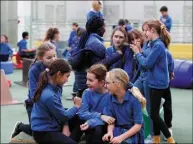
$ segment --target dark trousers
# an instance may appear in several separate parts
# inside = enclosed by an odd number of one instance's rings
[[[27,100],[25,101],[27,114],[28,114],[29,124],[21,124],[20,126],[20,130],[26,133],[27,134],[32,136],[31,123],[31,119],[30,121],[31,117],[31,113],[33,106],[33,104],[28,102]]]
[[[172,101],[170,87],[168,87],[166,91],[166,96],[165,94],[163,98],[165,99],[164,105],[163,103],[164,113],[164,120],[168,128],[171,128],[172,126],[172,115],[173,117],[172,112]]]
[[[9,54],[0,54],[0,61],[5,62],[9,60]]]
[[[61,132],[41,132],[33,131],[33,136],[35,140],[38,144],[75,144],[77,143],[70,138],[65,135]]]
[[[81,131],[80,126],[80,125],[85,123],[85,121],[84,120],[80,120],[78,116],[76,115],[75,117],[68,122],[70,128],[71,134],[70,138],[71,138],[77,142],[79,142],[80,138],[81,137],[83,133],[85,133],[86,139],[86,143],[89,144],[102,144],[104,143],[102,139],[102,138],[106,132],[107,131],[107,127],[105,126],[97,126],[91,129],[89,129],[85,131]]]
[[[32,51],[26,52],[23,51],[19,53],[19,55],[21,58],[25,58],[34,59],[35,57],[36,51]]]
[[[171,135],[166,124],[165,123],[161,118],[159,114],[161,99],[162,98],[166,97],[167,91],[167,89],[158,89],[150,88],[150,102],[151,104],[150,115],[153,122],[154,135],[157,136],[161,135],[160,134],[160,130],[162,131],[163,135],[167,138],[171,137]]]

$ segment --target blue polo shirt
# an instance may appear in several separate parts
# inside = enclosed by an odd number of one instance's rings
[[[140,103],[137,98],[134,97],[130,91],[127,91],[124,97],[124,99],[122,103],[118,102],[117,98],[114,96],[110,95],[107,100],[107,104],[103,112],[104,114],[115,118],[116,119],[115,124],[114,132],[114,136],[118,136],[122,130],[120,129],[129,129],[135,125],[136,124],[143,124],[143,119],[142,108]]]
[[[0,54],[6,54],[4,55],[9,54],[7,55],[11,56],[13,55],[13,51],[10,44],[6,42],[7,43],[0,43]]]
[[[19,51],[17,52],[21,53],[23,49],[24,50],[27,50],[27,40],[25,39],[23,39],[17,43],[18,48],[19,46]]]
[[[95,91],[89,90],[91,89],[86,89],[83,94],[82,101],[82,105],[78,112],[78,117],[79,115],[80,119],[87,121],[89,125],[89,128],[92,128],[99,125],[104,125],[104,123],[102,119],[100,118],[101,114],[102,113],[104,108],[107,103],[107,98],[110,94],[108,92],[103,94],[99,93],[98,93]]]
[[[34,103],[33,108],[31,114],[31,127],[33,131],[52,131],[57,132],[61,131],[61,130],[65,123],[66,125],[69,119],[70,119],[77,113],[78,109],[77,107],[74,107],[66,111],[62,104],[61,98],[62,94],[62,88],[61,86],[57,86],[50,84],[48,84],[43,90],[41,94],[40,99],[36,102]]]

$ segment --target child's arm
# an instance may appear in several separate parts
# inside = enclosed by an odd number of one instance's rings
[[[132,94],[137,98],[142,105],[142,108],[145,108],[146,106],[146,100],[144,96],[143,96],[138,88],[133,86],[131,89]]]
[[[63,128],[62,133],[67,136],[69,137],[71,133],[70,134],[69,126],[68,125],[64,125]]]
[[[107,134],[104,135],[102,139],[104,140],[102,141],[111,141],[113,138],[113,134],[114,124],[110,125],[108,125],[107,128]]]

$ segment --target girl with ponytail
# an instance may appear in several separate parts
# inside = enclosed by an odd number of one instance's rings
[[[74,144],[75,142],[71,139],[69,137],[70,134],[68,126],[68,120],[72,118],[76,114],[80,107],[82,102],[81,98],[75,97],[74,100],[74,105],[75,106],[70,109],[66,110],[63,106],[61,101],[63,84],[65,84],[68,80],[69,75],[70,77],[71,68],[70,66],[65,60],[61,59],[56,59],[50,64],[49,68],[47,68],[41,73],[40,78],[33,100],[34,103],[31,115],[31,126],[33,133],[34,139],[35,139],[37,143],[51,143]]]
[[[28,89],[29,87],[28,94],[28,98],[29,99],[25,100],[25,104],[28,116],[29,122],[29,124],[30,124],[31,110],[32,112],[33,103],[33,99],[39,78],[41,72],[42,72],[49,66],[52,61],[56,59],[56,54],[54,46],[50,43],[44,43],[38,47],[36,51],[36,57],[34,61],[29,69],[28,76]],[[22,131],[30,135],[32,135],[32,133],[30,125],[27,125],[19,121],[20,122],[17,122],[12,133],[11,139],[12,138],[13,138],[17,135]]]
[[[151,103],[150,107],[151,111],[150,116],[153,122],[153,128],[154,134],[153,139],[153,143],[160,143],[160,130],[166,138],[168,143],[175,143],[175,141],[170,132],[167,126],[164,121],[160,118],[159,112],[161,100],[161,98],[166,98],[167,96],[167,89],[169,85],[169,79],[168,64],[166,48],[168,47],[171,41],[171,38],[166,28],[160,21],[156,20],[152,20],[147,22],[148,29],[147,30],[146,34],[145,34],[148,41],[150,41],[150,50],[147,56],[146,57],[142,54],[140,53],[138,48],[137,46],[132,44],[131,47],[134,52],[139,63],[140,64],[148,70],[148,74],[147,81],[150,88],[150,103]]]

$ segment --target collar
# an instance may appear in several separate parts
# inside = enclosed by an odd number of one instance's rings
[[[104,39],[96,33],[92,33],[89,35],[97,38],[102,42],[104,42]]]
[[[130,100],[130,92],[128,90],[125,94],[123,101],[123,103]],[[119,104],[121,103],[117,100],[116,96],[112,96],[112,102],[115,103]]]

